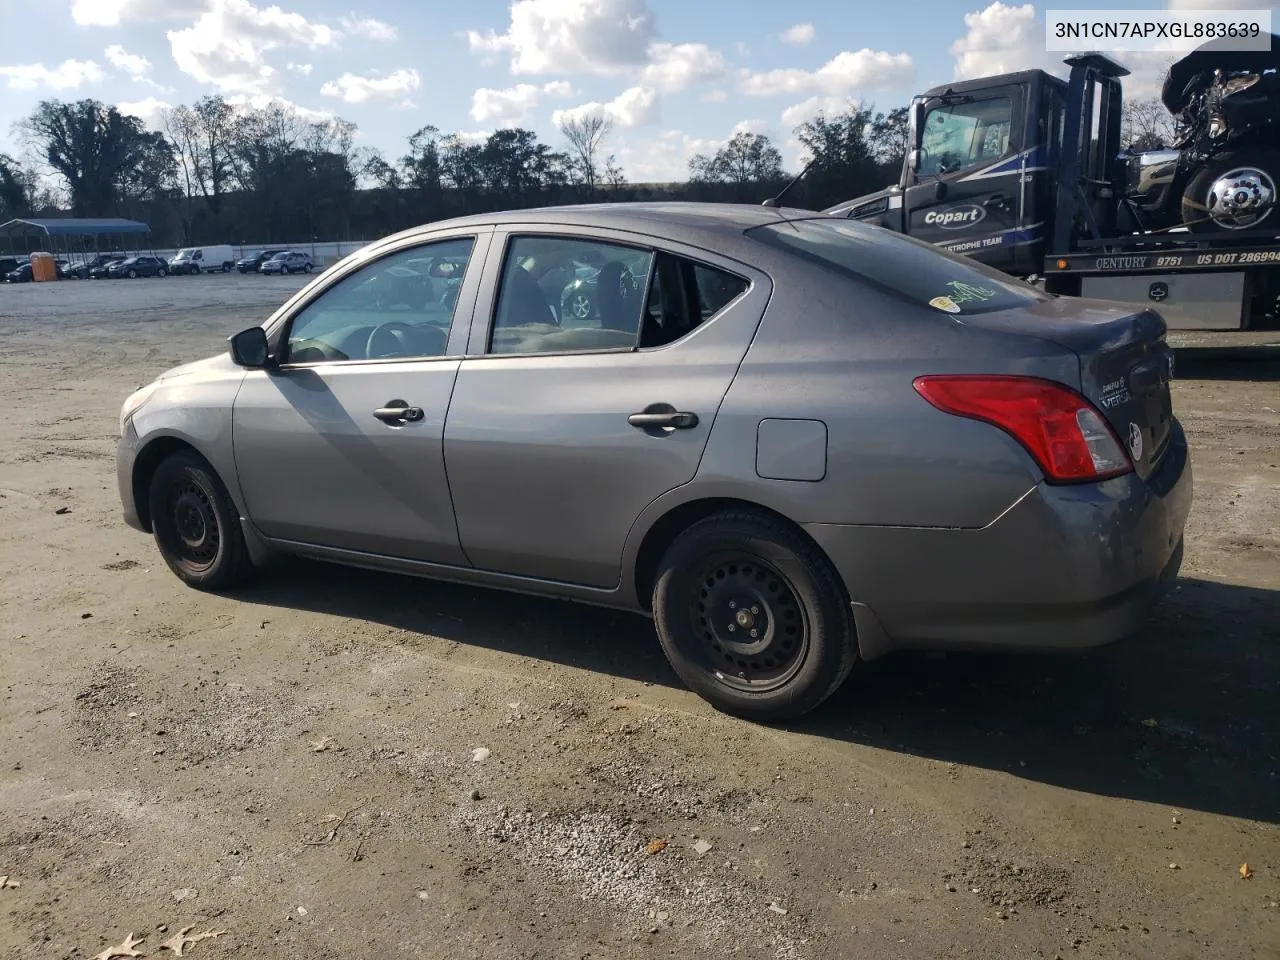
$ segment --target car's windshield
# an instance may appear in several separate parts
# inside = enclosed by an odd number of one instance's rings
[[[766,224],[746,231],[748,236],[844,274],[914,304],[932,307],[947,313],[968,315],[1006,309],[1048,299],[1048,295],[967,257],[949,253],[927,243],[894,232],[853,221],[834,218],[816,218]]]

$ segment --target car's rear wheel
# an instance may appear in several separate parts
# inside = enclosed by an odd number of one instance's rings
[[[844,587],[827,559],[815,545],[788,524],[764,514],[737,512],[714,515],[691,526],[672,543],[661,563],[653,594],[653,611],[660,642],[673,669],[688,686],[720,710],[754,720],[777,721],[805,715],[829,697],[845,681],[856,659],[856,635]]]
[[[150,514],[154,536],[161,554],[172,571],[189,586],[205,590],[225,589],[244,581],[252,571],[237,512],[224,486],[210,465],[194,452],[173,453],[160,463],[152,478],[149,495]]]

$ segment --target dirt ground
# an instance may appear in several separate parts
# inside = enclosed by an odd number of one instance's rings
[[[836,958],[1280,958],[1280,362],[1180,359],[1175,405],[1192,438],[1196,493],[1182,582],[1138,638],[1081,656],[895,656],[863,666],[818,714],[788,729],[756,726],[715,713],[674,679],[646,621],[600,610],[310,563],[286,563],[233,597],[186,590],[162,564],[152,541],[121,522],[113,460],[120,401],[166,367],[224,349],[224,336],[261,318],[302,280],[231,276],[0,287],[0,877],[0,958],[88,958],[132,935],[149,958],[175,933],[224,933],[185,946],[195,958],[767,958],[773,960]]]

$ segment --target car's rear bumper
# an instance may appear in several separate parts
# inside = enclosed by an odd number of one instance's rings
[[[1131,474],[1098,484],[1063,486],[1040,484],[991,524],[979,529],[897,528],[809,524],[805,527],[836,565],[853,599],[863,655],[869,659],[894,648],[1088,648],[1118,640],[1136,631],[1153,605],[1176,578],[1183,552],[1183,532],[1192,500],[1192,474],[1185,434],[1176,422],[1169,448],[1157,471],[1145,481]]]

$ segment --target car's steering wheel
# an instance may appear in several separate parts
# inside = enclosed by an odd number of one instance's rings
[[[378,325],[371,330],[366,342],[366,359],[380,359],[411,355],[412,351],[408,344],[410,337],[416,332],[414,325],[402,320],[391,320]],[[394,345],[390,350],[378,349],[376,345],[379,338],[390,341]]]

